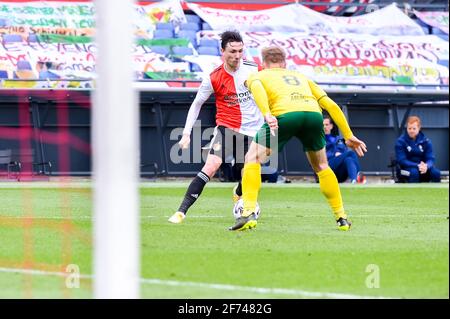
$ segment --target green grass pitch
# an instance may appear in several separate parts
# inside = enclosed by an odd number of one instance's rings
[[[226,229],[233,224],[231,194],[233,184],[211,183],[190,211],[183,224],[173,225],[166,220],[177,208],[188,184],[162,183],[145,183],[141,189],[141,297],[146,298],[367,298],[449,298],[449,184],[431,185],[345,186],[341,188],[345,206],[353,225],[349,232],[337,231],[330,209],[316,184],[263,185],[260,195],[261,216],[256,229],[242,232],[231,232]],[[0,213],[0,298],[92,298],[92,199],[89,185],[67,188],[27,186],[4,184],[0,189],[1,208]],[[79,288],[66,289],[64,267],[69,262],[78,266],[82,275]],[[28,215],[33,219],[23,219]]]

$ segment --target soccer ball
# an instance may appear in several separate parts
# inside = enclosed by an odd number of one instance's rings
[[[244,207],[243,206],[243,199],[239,199],[235,204],[233,208],[233,215],[235,219],[238,219],[240,217],[241,217]],[[260,208],[258,202],[256,205],[256,212],[255,210],[256,219],[258,219],[260,215]]]

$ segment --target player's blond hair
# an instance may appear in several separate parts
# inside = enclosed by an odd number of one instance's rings
[[[268,63],[281,63],[285,62],[286,56],[286,55],[283,49],[277,46],[270,46],[262,49],[262,56],[263,62]]]

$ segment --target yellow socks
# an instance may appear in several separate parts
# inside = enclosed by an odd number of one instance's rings
[[[242,187],[243,198],[244,204],[244,210],[242,214],[243,217],[249,216],[255,210],[259,191],[261,187],[261,165],[258,163],[246,163],[243,170]]]
[[[320,189],[326,198],[332,210],[336,220],[342,217],[346,219],[347,217],[344,210],[341,194],[337,179],[333,171],[328,166],[328,168],[317,173],[319,179]]]

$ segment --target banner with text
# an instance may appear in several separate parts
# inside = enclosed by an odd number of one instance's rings
[[[295,69],[300,71],[319,82],[376,83],[448,84],[449,71],[447,66],[449,55],[448,42],[444,41],[436,36],[382,37],[366,35],[310,35],[302,33],[255,32],[241,32],[246,46],[246,58],[261,64],[260,52],[263,47],[271,45],[277,45],[283,47],[287,54],[288,68]],[[201,37],[220,38],[220,31],[201,31]]]
[[[370,13],[353,17],[340,17],[323,14],[298,4],[286,5],[272,9],[253,11],[225,10],[212,8],[198,4],[188,3],[188,7],[203,19],[211,25],[212,29],[220,31],[228,29],[236,29],[242,31],[267,31],[290,32],[303,32],[315,34],[347,33],[362,34],[385,35],[424,35],[423,30],[419,26],[394,4]]]
[[[85,2],[49,1],[19,2],[21,3],[4,2],[0,1],[0,18],[3,22],[0,25],[0,34],[22,34],[25,36],[30,33],[43,34],[53,34],[83,36],[93,36],[95,29],[95,8],[94,3]],[[155,28],[155,24],[159,22],[172,22],[175,26],[181,23],[186,22],[186,18],[179,0],[165,0],[156,3],[145,5],[135,5],[136,15],[135,21],[136,35],[145,38],[151,38]]]

